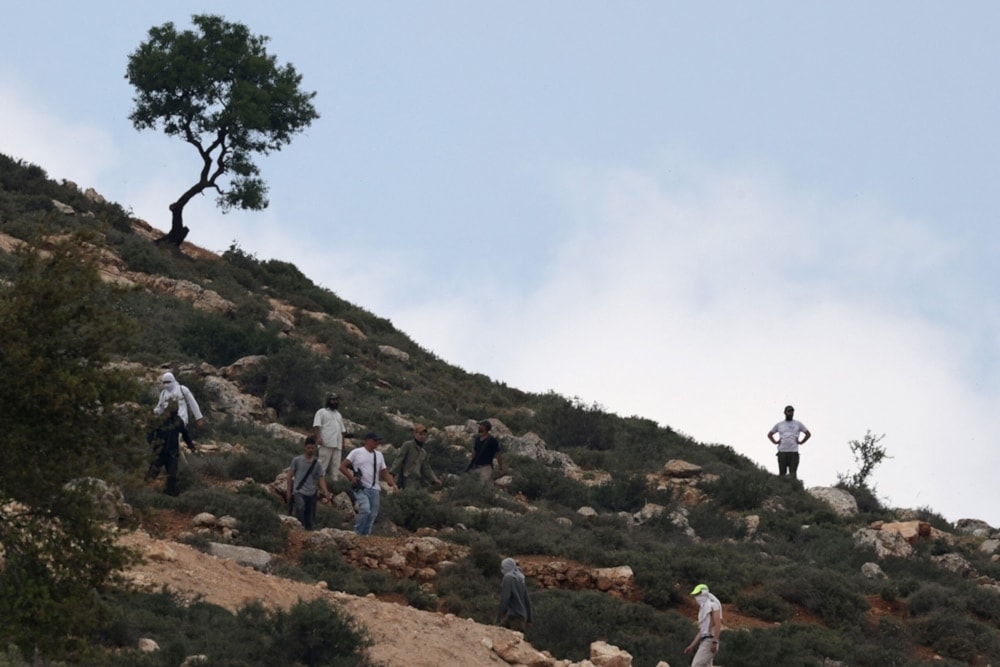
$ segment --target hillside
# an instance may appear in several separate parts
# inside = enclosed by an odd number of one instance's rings
[[[368,658],[383,665],[580,664],[599,640],[628,652],[636,666],[689,664],[682,652],[694,629],[691,586],[706,581],[725,604],[723,644],[718,665],[997,665],[1000,649],[1000,531],[970,517],[951,525],[930,508],[888,508],[867,485],[813,490],[770,474],[725,445],[707,445],[640,416],[621,417],[558,395],[527,393],[440,360],[385,320],[315,285],[291,264],[249,256],[235,245],[220,256],[185,242],[179,253],[151,242],[162,233],[91,190],[50,181],[41,169],[3,158],[0,171],[0,274],[7,285],[17,278],[13,251],[29,239],[44,251],[56,238],[84,230],[97,235],[101,279],[120,288],[117,308],[134,322],[138,334],[114,362],[141,383],[132,406],[140,416],[151,412],[158,376],[168,369],[196,393],[207,418],[196,436],[200,451],[181,465],[179,497],[164,496],[161,483],[141,480],[146,446],[139,440],[105,478],[123,494],[112,513],[124,541],[146,553],[146,562],[127,570],[135,591],[173,590],[187,605],[199,600],[236,612],[253,598],[283,610],[310,596],[328,598],[369,629],[375,641]],[[309,534],[288,517],[278,492],[325,393],[340,393],[349,431],[379,431],[389,463],[416,422],[429,426],[431,463],[445,482],[442,490],[385,494],[374,537],[359,540],[349,531],[353,518],[345,484],[319,511],[316,530]],[[493,625],[500,557],[517,557],[530,580],[537,620],[524,639]],[[490,418],[504,450],[506,474],[487,486],[463,476],[476,421]],[[156,641],[178,653],[196,654],[209,640],[192,628]],[[221,546],[247,548],[265,572],[205,553]],[[145,630],[137,625],[105,636],[133,639]]]

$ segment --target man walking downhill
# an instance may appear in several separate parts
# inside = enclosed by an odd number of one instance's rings
[[[779,476],[784,476],[789,472],[792,479],[797,479],[797,470],[799,463],[799,446],[804,444],[811,438],[811,434],[804,424],[794,419],[794,407],[789,405],[784,408],[785,419],[777,423],[767,434],[769,441],[778,446],[777,455],[779,470]],[[804,436],[799,440],[800,433]],[[778,438],[773,437],[777,434]]]
[[[330,392],[327,396],[324,406],[315,413],[313,422],[314,436],[318,449],[318,459],[323,476],[334,482],[338,479],[341,460],[344,436],[350,437],[350,433],[345,435],[343,418],[339,410],[340,400],[338,394]]]
[[[364,446],[351,450],[340,464],[340,472],[351,481],[358,510],[355,525],[355,532],[359,535],[370,535],[380,508],[380,491],[378,480],[383,480],[392,488],[398,490],[394,478],[387,468],[382,453],[376,449],[381,438],[374,433],[370,432],[365,435]]]
[[[432,485],[438,487],[443,484],[434,472],[430,465],[428,452],[425,445],[428,437],[427,427],[421,424],[415,424],[413,428],[413,439],[404,443],[394,461],[390,471],[393,475],[399,488],[421,488]]]
[[[504,627],[522,632],[532,625],[533,619],[532,607],[525,583],[525,577],[514,558],[503,558],[501,565],[502,579],[499,606],[496,622]]]
[[[690,667],[711,667],[714,663],[714,658],[719,649],[721,631],[722,627],[722,607],[720,602],[709,590],[708,586],[704,584],[698,584],[691,592],[699,603],[698,624],[698,630],[693,640],[684,650],[685,654],[695,653]]]
[[[491,482],[494,472],[493,461],[495,457],[498,464],[497,474],[502,475],[504,471],[503,462],[499,441],[491,435],[492,425],[490,421],[484,420],[478,424],[478,434],[473,443],[473,453],[465,472],[471,472],[485,482]]]
[[[305,438],[304,447],[304,454],[294,457],[288,470],[286,486],[286,501],[291,504],[295,515],[307,531],[311,531],[314,525],[317,507],[317,494],[320,489],[324,497],[329,498],[330,494],[316,456],[317,447],[313,435]]]

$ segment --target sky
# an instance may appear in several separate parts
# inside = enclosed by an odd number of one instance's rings
[[[872,432],[890,455],[870,479],[889,506],[931,509],[949,519],[978,518],[1000,527],[999,447],[1000,349],[998,185],[1000,181],[1000,4],[992,2],[858,1],[595,2],[590,0],[370,2],[80,2],[40,0],[6,7],[0,39],[0,151],[100,193],[162,230],[170,227],[167,206],[194,182],[200,162],[192,148],[155,130],[137,132],[128,120],[134,93],[124,75],[128,56],[154,27],[169,21],[186,30],[194,13],[215,13],[269,37],[268,51],[300,72],[321,117],[283,149],[257,161],[270,190],[267,211],[221,214],[211,197],[197,198],[184,211],[190,242],[220,252],[234,244],[260,258],[292,262],[316,283],[384,318],[444,360],[530,392],[553,391],[624,416],[644,416],[702,442],[726,444],[775,472],[775,448],[764,439],[789,403],[814,436],[801,451],[800,477],[807,486],[828,486],[857,469],[848,444]]]

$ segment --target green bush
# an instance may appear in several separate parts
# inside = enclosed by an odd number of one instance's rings
[[[387,495],[382,501],[382,506],[385,513],[394,524],[412,532],[422,527],[440,528],[452,526],[459,522],[458,513],[451,506],[437,502],[425,489],[408,489],[398,493]]]
[[[795,610],[783,599],[771,590],[764,589],[737,594],[735,601],[741,612],[749,616],[772,622],[784,622],[793,616]]]
[[[964,609],[964,601],[957,598],[952,590],[936,583],[929,583],[907,597],[906,604],[908,613],[912,616],[923,616],[936,611],[947,610],[959,611]]]
[[[230,515],[238,520],[239,536],[234,540],[236,544],[253,547],[276,553],[284,552],[286,537],[286,530],[282,525],[278,515],[279,505],[277,498],[272,502],[259,498],[236,494],[218,487],[193,490],[174,499],[176,508],[194,515],[200,512],[209,512],[218,516]]]
[[[859,586],[838,572],[793,567],[785,571],[775,585],[776,592],[787,601],[800,605],[821,617],[826,624],[834,628],[857,627],[863,620],[868,607],[866,599],[857,592]]]
[[[772,476],[762,470],[747,470],[743,471],[728,469],[716,482],[703,485],[702,488],[708,496],[725,508],[738,511],[758,509],[771,492],[771,482]]]

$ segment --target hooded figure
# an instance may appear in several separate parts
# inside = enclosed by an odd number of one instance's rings
[[[189,389],[185,386],[179,384],[171,372],[166,372],[161,377],[162,390],[160,394],[158,403],[153,412],[158,415],[164,413],[171,400],[177,401],[178,415],[186,426],[190,421],[190,417],[193,417],[198,427],[202,425],[203,416],[197,402]]]
[[[502,580],[499,607],[497,617],[497,623],[505,627],[523,632],[533,621],[532,607],[525,583],[525,576],[513,558],[504,558],[501,564]]]

